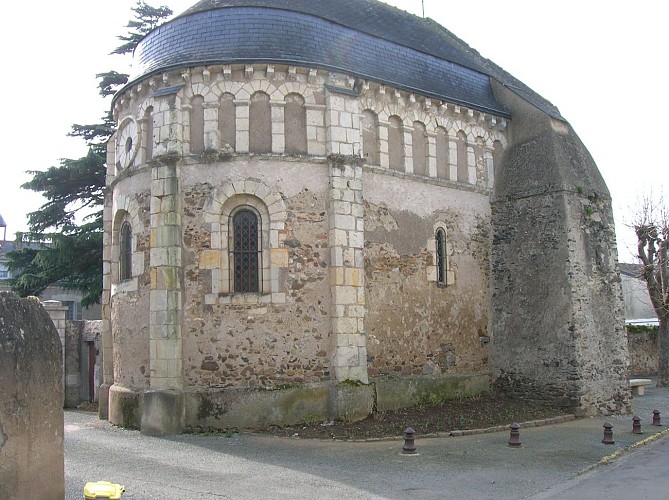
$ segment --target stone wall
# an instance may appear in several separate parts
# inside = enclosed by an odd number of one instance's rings
[[[108,251],[105,272],[105,323],[113,348],[113,388],[129,405],[116,405],[113,423],[146,412],[145,395],[155,390],[183,391],[188,399],[203,392],[218,405],[242,404],[241,393],[316,385],[319,396],[333,382],[383,382],[394,377],[472,376],[486,381],[493,349],[498,385],[589,413],[623,410],[630,400],[624,384],[627,363],[611,210],[606,187],[590,156],[568,125],[541,112],[505,88],[497,88],[498,96],[513,113],[514,121],[340,74],[313,69],[260,64],[202,67],[171,71],[134,84],[113,102],[121,138],[136,131],[130,152],[110,141],[108,183],[112,198],[105,213]],[[234,287],[231,219],[242,208],[258,220],[258,284],[252,294]],[[132,225],[132,278],[119,280],[119,228],[125,221]],[[178,395],[170,393],[156,408],[173,400],[176,413],[184,411]],[[445,250],[437,256],[437,234],[445,235]],[[173,416],[191,426],[192,412]],[[340,408],[318,400],[322,408]],[[284,396],[273,393],[266,403]]]
[[[610,413],[629,410],[630,397],[627,381],[628,353],[625,339],[622,293],[617,265],[617,256],[611,202],[607,189],[588,152],[568,124],[547,116],[508,90],[499,88],[499,94],[517,118],[513,124],[513,146],[506,151],[497,171],[493,207],[493,256],[492,323],[497,384],[506,390],[570,407],[583,414]]]
[[[329,322],[330,300],[328,273],[329,262],[327,212],[327,165],[323,163],[274,159],[253,159],[227,164],[213,185],[211,172],[196,163],[182,169],[184,188],[184,232],[185,314],[188,319],[184,347],[184,379],[187,386],[217,388],[273,388],[293,384],[318,382],[330,379],[329,350]],[[261,190],[268,192],[264,199],[275,195],[285,207],[285,214],[273,218],[270,229],[265,242],[269,251],[271,268],[263,280],[267,288],[259,295],[232,295],[219,290],[229,285],[227,274],[227,251],[221,250],[220,233],[217,228],[228,224],[227,216],[213,215],[216,221],[209,221],[205,205],[234,202],[235,197],[243,202],[260,201]],[[218,193],[228,188],[233,190],[224,202]],[[273,222],[285,218],[285,222]]]
[[[64,499],[63,403],[62,367],[62,345],[52,320],[36,298],[20,299],[12,293],[0,291],[0,497],[9,500],[18,500],[31,498]]]
[[[493,154],[506,146],[505,119],[369,82],[364,84],[346,75],[280,65],[233,65],[174,71],[135,85],[114,103],[121,137],[136,131],[130,151],[116,148],[115,137],[110,141],[107,181],[111,195],[105,210],[106,240],[104,309],[105,355],[113,358],[113,373],[106,367],[100,414],[105,415],[106,391],[112,394],[109,412],[111,422],[138,425],[138,416],[147,411],[144,394],[159,388],[168,370],[173,389],[207,394],[207,400],[242,401],[235,391],[274,390],[310,384],[328,388],[333,380],[367,382],[369,376],[436,376],[485,372],[487,366],[490,217],[488,198],[493,182]],[[246,206],[260,217],[260,293],[232,293],[230,220],[235,209]],[[132,227],[132,278],[119,280],[120,226],[127,221]],[[443,283],[437,283],[435,230],[448,233],[448,267]],[[337,389],[327,388],[329,412],[345,407]],[[371,117],[374,130],[361,133],[361,115]],[[389,206],[394,230],[379,227]],[[394,294],[401,310],[386,302],[383,294]],[[363,166],[362,150],[378,164]],[[159,307],[160,293],[176,293]],[[394,144],[389,135],[391,127],[402,145]]]
[[[448,197],[443,196],[443,185],[418,183],[406,178],[387,176],[372,170],[365,173],[366,226],[365,267],[367,282],[367,327],[370,374],[374,376],[406,376],[450,374],[484,371],[488,369],[489,344],[489,289],[491,234],[488,196],[482,193],[452,189]],[[434,258],[436,227],[445,227],[447,235],[447,256],[450,278],[446,286],[441,286],[430,273]],[[418,198],[414,193],[418,190],[422,193]]]

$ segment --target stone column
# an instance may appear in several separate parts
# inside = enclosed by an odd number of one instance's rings
[[[366,337],[364,326],[365,308],[364,268],[364,211],[362,190],[363,182],[360,129],[360,113],[358,97],[354,89],[347,87],[353,84],[346,78],[338,79],[331,75],[331,84],[327,85],[325,122],[329,157],[330,190],[329,213],[329,242],[331,251],[330,268],[332,333],[331,367],[337,381],[352,380],[368,383]]]
[[[41,303],[49,315],[58,333],[61,343],[62,349],[61,366],[63,378],[62,383],[65,388],[65,331],[66,325],[65,325],[68,307],[62,304],[62,302],[55,300],[48,300]]]
[[[332,368],[337,381],[353,380],[368,383],[367,364],[366,337],[364,324],[365,310],[364,265],[364,211],[362,195],[362,159],[355,157],[330,156],[330,173],[329,240],[331,251],[330,278],[331,286],[333,347],[332,352]]]
[[[150,273],[151,277],[150,304],[150,389],[145,392],[141,422],[141,432],[145,434],[179,434],[183,429],[184,423],[182,360],[181,314],[182,306],[181,239],[181,223],[177,156],[169,156],[157,159],[157,165],[153,167],[151,187]]]

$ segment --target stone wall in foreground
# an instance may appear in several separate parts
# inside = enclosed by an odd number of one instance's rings
[[[11,292],[0,292],[0,497],[4,500],[38,499],[64,499],[63,400],[62,371],[61,367],[62,353],[61,341],[51,319],[39,302],[38,298],[20,299]]]

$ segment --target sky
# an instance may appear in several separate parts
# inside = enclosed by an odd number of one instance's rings
[[[620,262],[634,262],[634,235],[629,227],[641,195],[651,190],[656,195],[669,188],[669,161],[663,154],[665,119],[669,118],[668,82],[666,78],[669,44],[666,34],[669,4],[660,0],[564,0],[555,3],[536,0],[423,0],[426,14],[557,106],[592,154],[612,194]],[[0,172],[0,213],[7,224],[7,238],[12,239],[15,232],[27,230],[27,213],[37,210],[46,201],[38,194],[19,187],[32,178],[25,172],[57,166],[60,158],[79,158],[87,152],[82,139],[66,137],[72,124],[98,123],[111,102],[98,96],[96,74],[111,70],[128,72],[131,58],[108,54],[120,43],[116,36],[126,33],[125,25],[131,17],[136,0],[34,0],[30,2],[7,1],[2,7],[4,24],[0,34],[3,67],[0,88],[3,99],[0,142],[5,157]],[[422,17],[422,0],[386,0],[390,4]],[[178,15],[197,0],[149,1],[150,6],[167,5]]]

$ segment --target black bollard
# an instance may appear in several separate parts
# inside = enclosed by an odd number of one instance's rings
[[[635,434],[643,434],[642,430],[641,429],[641,418],[635,415],[632,420],[633,420],[633,426],[632,433]]]
[[[664,425],[661,422],[660,411],[656,409],[657,410],[653,410],[653,416],[652,425],[655,426],[660,426]]]
[[[510,426],[510,437],[508,443],[508,447],[520,447],[521,445],[519,434],[520,425],[514,421]]]
[[[604,426],[604,436],[602,440],[603,445],[604,444],[614,444],[615,442],[613,438],[613,425],[609,422],[605,422]]]
[[[415,431],[410,427],[405,430],[404,435],[404,445],[402,449],[402,454],[415,454],[417,453],[415,444],[414,439],[415,441]]]

